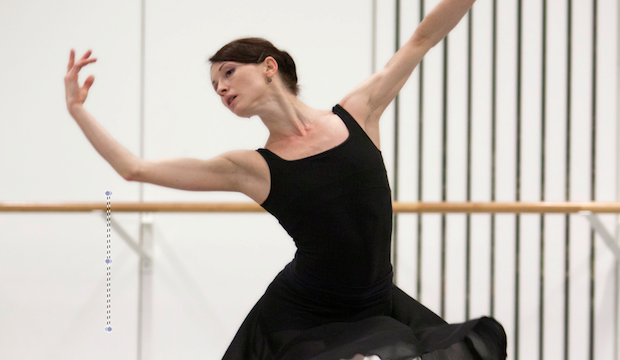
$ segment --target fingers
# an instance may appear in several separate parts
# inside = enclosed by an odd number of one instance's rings
[[[67,71],[69,72],[73,66],[74,65],[75,55],[75,51],[72,49],[70,53],[70,57]]]
[[[89,58],[93,51],[89,50],[82,56],[82,58],[76,62],[75,59],[75,52],[72,48],[70,56],[68,67],[68,75],[77,75],[81,68],[89,64],[97,61],[97,58]]]
[[[96,78],[92,75],[85,80],[83,87],[87,92],[93,84],[95,79]]]
[[[86,58],[82,58],[74,64],[73,69],[74,69],[78,72],[83,67],[89,64],[97,61],[97,59],[95,58],[90,59]]]
[[[92,53],[91,49],[90,51],[89,49],[83,56],[81,59],[82,60],[87,59]]]

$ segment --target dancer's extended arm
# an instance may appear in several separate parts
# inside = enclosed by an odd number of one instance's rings
[[[384,68],[370,77],[345,97],[340,103],[346,109],[364,126],[375,126],[381,115],[402,88],[416,67],[428,51],[446,37],[473,5],[476,0],[443,0],[425,17],[409,40],[391,59]]]
[[[258,202],[265,199],[268,191],[269,172],[258,152],[241,150],[229,152],[207,160],[187,158],[167,158],[155,160],[147,160],[139,158],[119,143],[98,123],[94,117],[85,110],[83,104],[94,81],[94,76],[88,77],[81,88],[78,84],[78,74],[82,67],[97,60],[90,57],[91,51],[87,52],[81,59],[75,62],[75,52],[71,51],[68,71],[65,80],[67,108],[88,139],[102,157],[126,180],[145,182],[178,189],[202,191],[235,191],[242,192]]]

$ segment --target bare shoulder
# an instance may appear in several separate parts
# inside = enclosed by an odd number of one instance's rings
[[[268,177],[269,173],[269,169],[267,164],[263,157],[256,150],[233,150],[220,155],[235,165],[239,169],[244,172],[247,172],[259,176]]]
[[[355,89],[339,102],[339,105],[349,113],[366,133],[377,147],[380,148],[379,120],[382,112],[378,112],[369,105],[369,99],[367,95],[364,91],[364,83],[363,83]]]
[[[342,107],[365,129],[366,123],[370,116],[372,110],[369,106],[368,100],[368,96],[363,92],[364,83],[362,83],[352,91],[345,96],[338,104]]]
[[[255,201],[260,204],[267,198],[270,190],[270,171],[267,163],[260,153],[254,150],[233,150],[221,155],[236,166],[238,170],[237,178],[239,191],[250,197]]]

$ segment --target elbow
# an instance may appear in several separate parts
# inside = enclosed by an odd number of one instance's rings
[[[135,177],[132,173],[126,172],[128,173],[122,173],[120,174],[124,180],[129,181],[134,181]]]
[[[124,170],[118,173],[127,181],[142,181],[141,179],[144,169],[146,161],[143,159],[135,157],[130,163],[128,163]]]
[[[124,180],[129,181],[138,181],[139,176],[138,175],[138,171],[136,167],[134,167],[120,173]]]

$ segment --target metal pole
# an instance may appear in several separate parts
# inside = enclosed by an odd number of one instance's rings
[[[620,104],[620,3],[617,7],[617,20],[616,24],[617,30],[617,77],[616,92],[617,90],[616,115],[617,119],[616,126],[617,126],[616,147],[616,200],[620,200],[620,106],[617,105]],[[618,263],[615,264],[615,301],[615,319],[614,332],[616,340],[614,343],[614,359],[619,360],[620,326],[620,304],[619,306],[620,298],[619,286],[620,274],[620,267]],[[616,243],[620,243],[620,216],[616,215],[615,237]]]
[[[138,279],[139,287],[138,291],[137,348],[137,360],[151,360],[150,326],[151,322],[150,315],[150,308],[144,305],[146,301],[151,306],[152,284],[151,274],[145,267],[145,263],[151,264],[152,262],[145,259],[141,258],[138,271],[139,271]],[[145,158],[145,143],[144,139],[145,133],[145,75],[146,17],[146,0],[141,0],[141,30],[140,53],[140,106],[139,110],[140,124],[140,157]],[[140,216],[141,222],[139,236],[139,242],[142,249],[146,248],[144,245],[149,242],[149,232],[152,236],[152,231],[149,231],[150,227],[145,227],[144,218],[145,214],[141,213]],[[139,184],[139,203],[144,202],[144,185],[141,181]]]
[[[139,331],[138,346],[138,360],[149,360],[153,359],[152,321],[153,311],[153,263],[151,259],[142,257],[140,261],[139,284],[139,303],[138,312],[139,320],[138,327]],[[153,218],[151,213],[140,213],[140,228],[141,246],[142,250],[149,254],[153,254],[154,241],[153,240]]]

